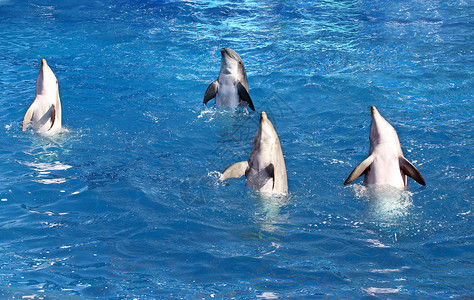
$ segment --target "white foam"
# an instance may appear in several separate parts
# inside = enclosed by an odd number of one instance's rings
[[[398,288],[382,288],[370,287],[368,288],[363,288],[364,291],[371,294],[386,294],[397,293],[401,290]]]
[[[278,294],[277,294],[273,292],[264,292],[260,295],[257,295],[257,298],[268,299],[277,299],[279,298]]]
[[[53,163],[38,163],[20,162],[18,162],[22,164],[33,168],[37,171],[41,173],[52,171],[61,170],[66,170],[70,168],[72,168],[72,166],[61,163],[57,161]]]

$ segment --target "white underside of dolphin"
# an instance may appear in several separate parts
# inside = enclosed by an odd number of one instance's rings
[[[246,72],[241,58],[236,52],[229,48],[222,48],[221,51],[222,58],[221,59],[221,67],[218,79],[212,82],[207,89],[205,94],[203,103],[205,104],[213,98],[216,98],[216,106],[221,107],[229,107],[248,106],[253,110],[255,110],[254,106],[249,94],[248,84]]]
[[[359,177],[365,175],[364,185],[390,185],[399,188],[405,188],[407,184],[407,176],[412,178],[420,184],[425,185],[425,182],[419,171],[404,157],[399,140],[398,136],[395,130],[380,114],[374,105],[371,109],[372,116],[372,120],[370,132],[370,148],[369,157],[356,167],[347,179],[344,184],[349,184]]]
[[[25,114],[22,125],[22,130],[25,131],[30,124],[34,131],[46,136],[53,135],[61,130],[62,126],[62,112],[57,79],[45,60],[43,59],[41,68],[37,79],[36,88],[36,95],[33,102]]]
[[[252,188],[263,194],[280,195],[284,195],[288,193],[288,188],[286,168],[282,150],[278,136],[272,124],[267,117],[266,113],[262,112],[260,118],[259,127],[254,138],[252,151],[248,161],[244,161],[233,164],[224,171],[220,178],[221,181],[231,178],[239,178],[244,175],[246,176],[246,183],[247,187]]]

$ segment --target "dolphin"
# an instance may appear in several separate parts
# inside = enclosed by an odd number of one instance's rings
[[[370,148],[369,157],[356,167],[348,177],[344,184],[348,184],[352,182],[361,175],[365,175],[364,185],[390,185],[402,189],[406,187],[407,183],[407,176],[411,177],[421,185],[425,185],[425,181],[419,171],[404,157],[397,133],[393,127],[381,116],[375,106],[371,106],[371,112],[372,118],[370,130]]]
[[[22,126],[22,130],[25,131],[30,123],[35,131],[43,135],[48,136],[52,135],[60,131],[62,126],[62,113],[58,87],[58,82],[56,77],[47,63],[45,59],[42,59],[42,65],[37,78],[36,85],[36,97],[24,116]]]
[[[220,177],[220,182],[230,178],[239,178],[244,175],[246,176],[246,183],[247,187],[255,189],[263,194],[280,195],[284,195],[288,193],[287,174],[283,154],[278,136],[272,124],[269,120],[265,112],[261,112],[259,126],[254,138],[252,150],[248,161],[244,161],[233,164],[226,169]]]
[[[212,82],[207,89],[205,94],[203,103],[205,104],[214,97],[216,98],[216,105],[219,107],[231,107],[244,106],[248,105],[251,109],[255,111],[253,103],[250,97],[246,72],[243,62],[239,55],[233,50],[229,48],[221,48],[221,67],[218,79]]]

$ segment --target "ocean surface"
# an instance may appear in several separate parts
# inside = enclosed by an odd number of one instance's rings
[[[406,298],[474,298],[473,196],[474,134],[473,78],[474,62],[474,5],[472,1],[390,1],[386,0],[296,1],[78,1],[0,0],[0,298],[31,299],[171,299]],[[355,166],[367,157],[369,149],[370,108],[373,104],[398,132],[405,156],[418,168],[427,183],[424,187],[409,178],[407,190],[364,188],[362,178],[350,185],[342,185]],[[219,174],[232,163],[248,159],[261,111],[266,111],[278,133],[286,160],[290,194],[284,198],[264,198],[245,187],[245,178],[219,182]],[[51,139],[21,129],[22,118],[35,96],[35,82],[43,58],[58,77],[65,131]],[[207,86],[219,76],[221,47],[231,47],[242,57],[247,71],[250,93],[257,112],[245,109],[216,109],[213,99],[205,106],[202,102]]]

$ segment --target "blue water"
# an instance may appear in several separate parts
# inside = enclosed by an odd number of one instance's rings
[[[113,298],[142,299],[165,298],[200,298],[280,299],[300,297],[331,298],[425,298],[474,297],[473,215],[473,136],[474,4],[470,1],[243,1],[239,4],[227,1],[26,1],[0,0],[0,134],[0,298],[54,299]],[[407,191],[367,190],[360,179],[353,185],[342,185],[354,167],[367,157],[371,105],[375,106],[397,130],[406,156],[419,169],[428,184],[424,188],[410,179]],[[219,173],[232,163],[248,159],[260,112],[266,110],[279,135],[287,165],[290,196],[282,199],[263,199],[245,188],[245,178],[218,182]],[[42,57],[46,59],[59,81],[65,132],[52,139],[21,131],[21,119],[34,98],[36,78]],[[251,95],[257,111],[214,109],[212,100],[206,107],[201,103],[206,89],[219,73],[221,47],[230,47],[240,54],[246,67]]]

